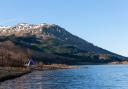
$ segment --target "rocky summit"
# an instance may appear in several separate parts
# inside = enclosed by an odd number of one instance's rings
[[[35,24],[21,23],[22,24],[18,24],[14,26],[0,26],[0,35],[3,36],[8,36],[12,35],[19,36],[24,36],[29,34],[30,35],[37,35],[37,36],[41,34],[44,35],[42,34],[44,29],[48,29],[52,27],[57,27],[57,26],[53,24],[49,25],[51,24],[44,24],[46,23],[40,24]]]
[[[26,36],[35,35],[35,36],[43,39],[54,38],[65,40],[66,40],[70,39],[71,35],[70,33],[65,30],[65,29],[60,27],[60,26],[53,24],[48,24],[44,23],[40,24],[35,24],[21,23],[22,24],[18,24],[14,26],[0,26],[0,36],[9,36],[14,35],[18,37]]]

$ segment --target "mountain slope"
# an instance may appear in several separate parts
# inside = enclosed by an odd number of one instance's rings
[[[47,23],[41,24],[31,24],[23,23],[15,26],[0,26],[0,42],[10,41],[16,45],[18,45],[22,47],[28,48],[34,51],[39,51],[37,52],[52,54],[56,55],[66,57],[73,58],[74,61],[75,59],[75,58],[80,60],[80,59],[84,60],[93,58],[96,60],[97,59],[103,58],[104,56],[100,57],[100,55],[105,54],[109,56],[110,57],[106,57],[106,59],[111,59],[111,61],[113,56],[115,58],[112,60],[119,60],[119,58],[125,58],[121,56],[111,52],[103,49],[92,44],[74,35],[73,35],[67,31],[63,28],[57,25],[53,24],[45,24]],[[60,61],[63,58],[61,57]],[[91,60],[87,60],[89,61]],[[65,59],[66,61],[66,58]]]

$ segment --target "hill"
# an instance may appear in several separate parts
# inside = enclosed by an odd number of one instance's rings
[[[94,63],[106,63],[116,61],[123,61],[124,57],[94,45],[93,44],[74,35],[70,33],[63,28],[57,25],[53,24],[45,24],[47,23],[39,24],[31,24],[24,23],[13,26],[0,26],[0,52],[4,52],[5,53],[1,53],[0,60],[2,60],[1,65],[6,64],[2,61],[4,60],[9,65],[15,65],[16,64],[20,62],[18,61],[22,61],[23,63],[24,64],[28,58],[33,57],[33,59],[37,60],[38,61],[42,61],[45,63],[56,63],[71,64],[75,64]],[[8,60],[12,59],[14,64],[12,64],[12,62],[9,64],[8,61]]]

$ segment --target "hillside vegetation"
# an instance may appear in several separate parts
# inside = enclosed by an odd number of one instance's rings
[[[125,57],[118,55],[109,51],[105,50],[90,43],[78,37],[73,35],[65,30],[65,29],[60,27],[57,25],[51,25],[45,24],[37,25],[21,24],[13,27],[3,28],[0,29],[1,33],[0,40],[0,65],[3,66],[23,66],[28,60],[28,58],[32,58],[36,61],[38,62],[42,61],[44,63],[49,64],[53,63],[70,64],[80,64],[95,63],[99,64],[100,63],[108,63],[117,61],[119,62],[124,61]],[[7,31],[8,32],[2,32],[3,29]]]

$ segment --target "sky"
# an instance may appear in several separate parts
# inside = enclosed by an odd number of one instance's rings
[[[47,23],[60,25],[62,27],[73,34],[78,36],[98,46],[111,51],[128,57],[128,6],[128,0],[0,0],[0,25],[14,25],[18,23],[31,23],[35,24],[42,23]]]

